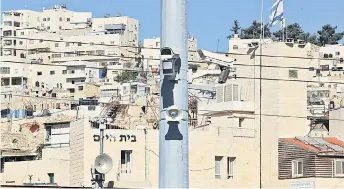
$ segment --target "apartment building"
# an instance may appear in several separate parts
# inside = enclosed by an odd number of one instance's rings
[[[141,54],[144,58],[144,69],[147,70],[157,73],[158,72],[158,68],[160,64],[160,38],[153,38],[149,39],[144,39],[143,44],[142,51],[141,49]],[[191,62],[195,62],[199,61],[199,57],[196,51],[197,51],[197,39],[193,37],[192,38],[188,38],[188,51],[189,49],[188,57],[188,61]]]
[[[307,135],[310,129],[308,125],[307,114],[308,116],[307,105],[307,86],[315,74],[315,71],[309,71],[309,67],[316,67],[319,48],[310,44],[299,42],[286,43],[282,42],[266,42],[260,46],[258,42],[254,41],[250,43],[246,40],[241,43],[239,38],[229,39],[231,48],[229,52],[235,54],[231,56],[237,59],[237,82],[241,87],[242,101],[255,101],[255,126],[261,127],[262,141],[262,150],[261,154],[262,162],[262,183],[263,187],[279,187],[286,183],[278,179],[278,139],[299,136],[303,136]],[[290,57],[307,57],[310,59],[304,58],[287,58]],[[262,78],[260,84],[260,73]],[[262,68],[259,67],[261,61]]]
[[[68,90],[72,93],[74,93],[76,89],[76,84],[80,83],[91,82],[96,82],[102,79],[102,75],[101,68],[97,62],[72,61],[70,62],[66,62],[62,64],[57,65],[41,64],[28,64],[22,63],[18,64],[12,63],[3,63],[0,69],[1,71],[1,86],[2,92],[29,92],[35,91],[46,92],[53,89],[64,89]]]
[[[76,120],[75,115],[76,111],[67,111],[56,115],[41,117],[36,117],[30,120],[28,119],[21,120],[21,123],[14,125],[21,129],[19,130],[5,133],[8,139],[17,139],[20,145],[15,146],[8,140],[4,140],[9,148],[6,148],[6,156],[2,156],[2,168],[1,183],[6,184],[15,185],[17,182],[18,169],[16,166],[27,169],[27,172],[22,171],[22,177],[27,181],[23,181],[21,185],[35,185],[35,183],[39,183],[41,185],[48,185],[52,186],[56,185],[58,179],[60,185],[69,185],[69,172],[64,170],[69,170],[69,155],[70,151],[69,142],[69,133],[70,127],[76,127],[81,129],[80,124],[84,120]],[[25,148],[29,143],[31,147],[29,151]],[[25,134],[26,138],[20,136]],[[1,149],[4,153],[4,148]]]
[[[133,67],[135,61],[138,53],[138,37],[139,25],[138,20],[124,16],[111,17],[108,15],[103,18],[92,18],[92,13],[88,12],[74,12],[67,9],[65,5],[60,6],[55,6],[51,9],[46,9],[41,12],[37,12],[28,10],[8,11],[3,12],[4,17],[3,22],[3,56],[20,58],[22,62],[33,62],[58,63],[78,60],[104,62],[102,63],[114,62],[122,64],[129,64],[124,66],[129,67]],[[28,24],[17,25],[17,22]]]

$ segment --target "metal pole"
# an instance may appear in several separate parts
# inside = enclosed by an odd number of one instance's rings
[[[265,36],[262,36],[264,30],[263,19],[264,1],[265,0],[261,0],[261,27],[260,44],[260,54],[259,59],[260,64],[259,69],[260,69],[259,74],[259,144],[260,154],[259,163],[260,168],[259,181],[259,185],[261,189],[262,187],[262,46],[262,38]]]
[[[187,114],[188,108],[188,84],[187,80],[188,60],[187,35],[187,0],[161,0],[161,48],[167,47],[171,48],[175,54],[179,54],[180,59],[181,59],[179,72],[177,74],[178,81],[172,85],[170,81],[164,79],[164,75],[160,71],[160,92],[161,96],[160,101],[160,121],[159,130],[160,134],[159,143],[159,188],[189,188],[189,168],[188,164],[189,160],[188,147],[188,118]],[[177,106],[182,112],[182,118],[178,123],[168,122],[165,120],[166,108],[173,105]],[[166,137],[169,130],[170,130],[173,139],[169,139]],[[160,67],[161,69],[163,67],[161,62]],[[179,134],[179,138],[175,136]]]
[[[104,129],[101,128],[100,131],[100,154],[101,154],[105,153],[103,152],[104,150]]]
[[[104,131],[106,128],[106,119],[100,119],[99,125],[100,133],[100,154],[103,154],[104,152]],[[97,178],[96,176],[95,189],[101,189],[105,188],[103,186],[103,182],[105,179],[105,174],[99,173],[99,172],[95,170],[96,174],[100,176],[100,178]]]

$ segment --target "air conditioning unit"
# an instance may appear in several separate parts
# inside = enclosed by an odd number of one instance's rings
[[[300,47],[304,47],[306,44],[307,43],[303,40],[298,40],[298,46]]]
[[[235,84],[232,84],[228,83],[226,84],[221,84],[216,86],[216,98],[218,103],[225,102],[233,101],[237,101],[241,100],[239,98],[240,95],[239,90],[239,86]]]
[[[294,44],[294,39],[290,38],[287,38],[285,42],[287,44]]]

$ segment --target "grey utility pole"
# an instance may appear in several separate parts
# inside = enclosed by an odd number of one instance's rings
[[[99,125],[100,135],[100,155],[104,154],[104,131],[106,128],[106,119],[102,118],[101,117],[98,121]],[[96,170],[94,170],[95,172],[95,174],[94,174],[96,178],[91,180],[95,181],[93,189],[103,189],[104,187],[105,174],[101,173]]]
[[[189,174],[188,131],[188,83],[187,79],[188,61],[187,34],[187,0],[161,0],[161,49],[160,78],[160,117],[159,128],[160,132],[159,145],[159,188],[189,188]]]

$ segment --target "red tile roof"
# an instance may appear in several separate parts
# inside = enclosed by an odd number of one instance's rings
[[[306,144],[299,140],[295,138],[285,138],[281,139],[283,140],[290,143],[294,144],[305,149],[311,150],[314,151],[319,152],[320,150],[315,147],[311,145]]]
[[[333,137],[327,137],[322,139],[324,139],[324,140],[332,144],[334,144],[344,148],[344,141],[337,139],[339,138]]]

